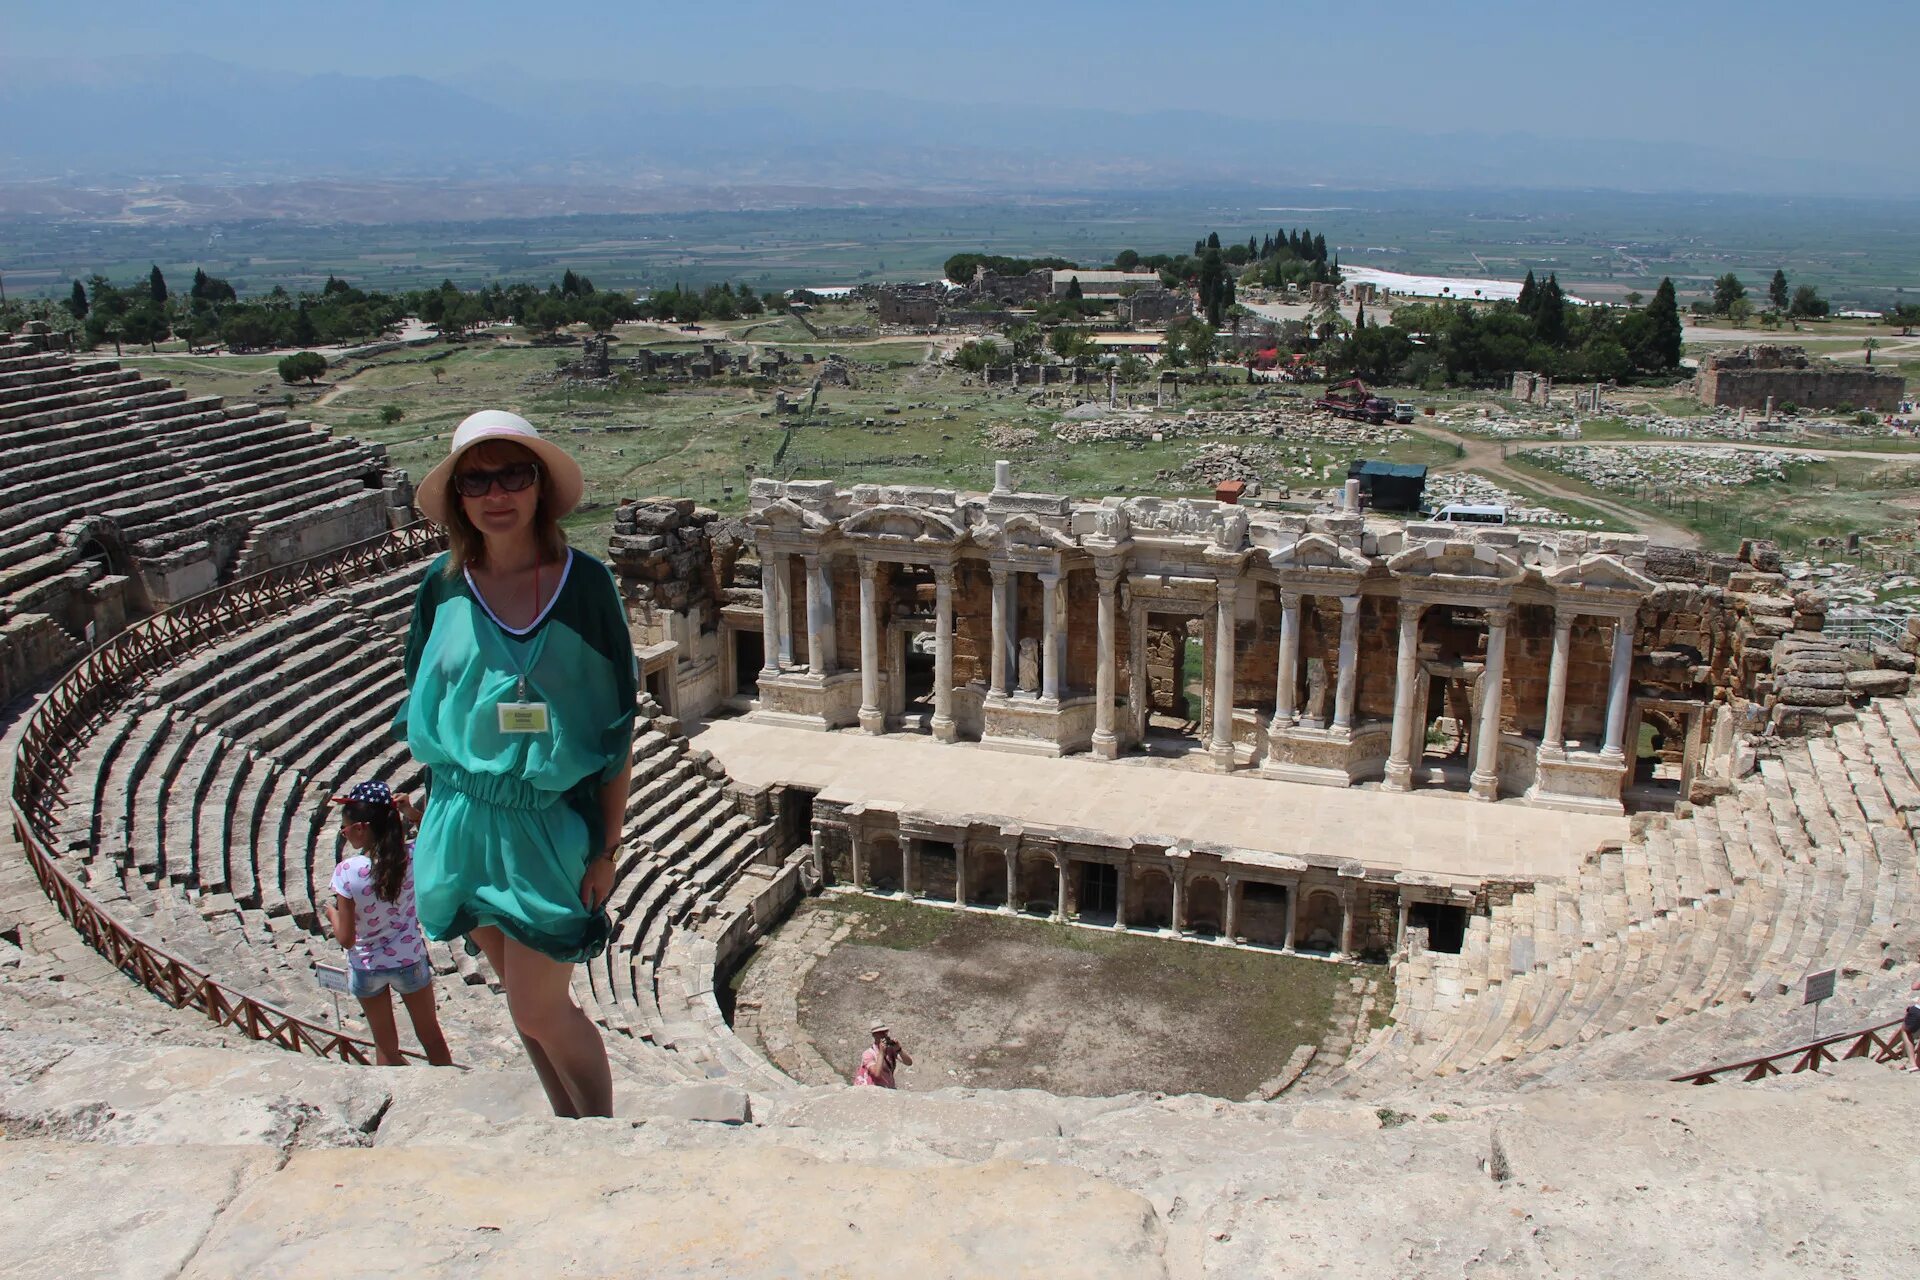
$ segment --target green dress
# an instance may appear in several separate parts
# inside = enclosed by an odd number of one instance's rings
[[[590,556],[570,551],[561,584],[544,614],[520,632],[496,620],[464,574],[448,576],[445,554],[436,561],[416,594],[405,658],[408,694],[395,720],[395,732],[429,774],[430,792],[413,856],[418,918],[428,937],[447,941],[488,925],[562,962],[579,963],[603,951],[610,933],[606,913],[583,908],[578,893],[586,865],[604,845],[598,791],[628,760],[636,709],[636,662],[617,589],[608,567]],[[514,701],[523,675],[529,699],[548,707],[548,730],[540,733],[502,733],[497,705]]]

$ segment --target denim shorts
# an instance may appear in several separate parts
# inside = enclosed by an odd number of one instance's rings
[[[349,993],[356,999],[365,1000],[389,988],[400,996],[411,995],[428,986],[432,978],[431,965],[423,960],[398,969],[364,970],[357,967],[349,967]]]

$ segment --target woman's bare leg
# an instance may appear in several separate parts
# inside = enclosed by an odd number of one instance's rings
[[[557,1070],[540,1044],[523,1030],[519,1030],[516,1017],[516,1028],[541,1085],[556,1116],[577,1117],[572,1097]],[[486,926],[474,929],[471,935],[482,950],[503,986],[507,986],[510,962],[508,957],[509,939],[496,927]],[[528,949],[511,944],[523,953]]]
[[[373,995],[359,1001],[376,1046],[376,1063],[382,1066],[399,1066],[405,1063],[400,1051],[390,989],[384,988]]]
[[[409,1015],[417,1038],[430,1065],[439,1066],[450,1066],[452,1062],[449,1048],[437,1019],[434,984],[430,983],[417,991],[401,997]]]
[[[607,1116],[612,1115],[612,1085],[609,1059],[598,1028],[574,1002],[569,989],[573,965],[559,962],[508,937],[505,941],[507,964],[506,983],[510,1009],[521,1035],[539,1044],[558,1075],[572,1108],[563,1112],[556,1103],[556,1115]]]

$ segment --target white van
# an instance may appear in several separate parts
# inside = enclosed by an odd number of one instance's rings
[[[1501,505],[1485,504],[1450,503],[1443,507],[1430,518],[1436,522],[1465,523],[1504,525],[1507,521],[1507,508]]]

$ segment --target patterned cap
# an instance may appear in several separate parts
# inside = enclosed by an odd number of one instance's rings
[[[335,803],[355,803],[385,807],[394,805],[390,789],[384,781],[369,780],[356,783],[347,793],[332,796],[331,801]]]

